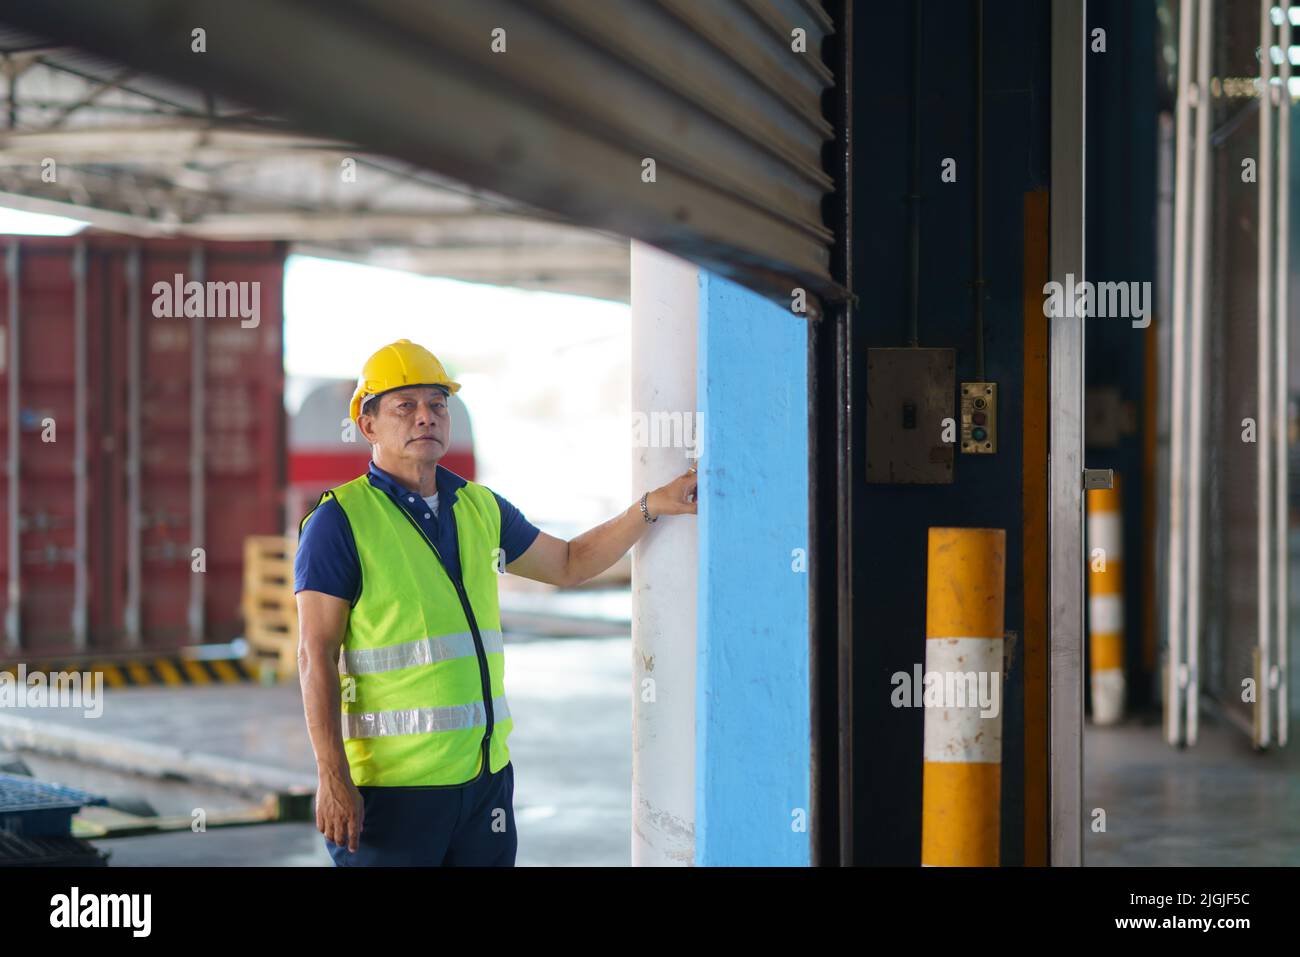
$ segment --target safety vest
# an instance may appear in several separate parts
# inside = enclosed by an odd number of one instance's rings
[[[364,475],[326,492],[341,506],[350,524],[361,565],[361,593],[352,606],[339,661],[342,695],[342,734],[353,781],[357,786],[458,786],[481,776],[485,752],[491,774],[501,770],[510,760],[507,740],[513,726],[503,689],[504,659],[498,602],[496,557],[500,541],[500,509],[493,493],[472,481],[460,488],[452,510],[457,530],[462,582],[451,578],[431,540],[405,510]]]

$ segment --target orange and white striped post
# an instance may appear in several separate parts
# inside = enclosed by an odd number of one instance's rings
[[[931,528],[929,532],[925,658],[922,865],[927,866],[995,866],[999,864],[1002,713],[1001,704],[1004,635],[1005,531],[1000,529]]]
[[[1089,657],[1093,723],[1100,725],[1116,724],[1122,717],[1125,699],[1122,522],[1120,485],[1118,474],[1111,489],[1092,489],[1087,492],[1089,621],[1090,652]]]

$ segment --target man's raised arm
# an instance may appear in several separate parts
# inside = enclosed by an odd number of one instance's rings
[[[642,512],[640,499],[621,514],[587,531],[570,541],[564,541],[542,531],[525,552],[505,567],[507,571],[523,577],[563,587],[578,585],[608,569],[640,539],[650,526]],[[665,485],[647,494],[645,501],[650,519],[656,520],[661,515],[696,514],[697,473],[692,469]]]

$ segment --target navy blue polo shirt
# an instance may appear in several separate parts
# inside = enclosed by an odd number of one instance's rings
[[[304,590],[319,591],[353,603],[358,596],[361,580],[360,560],[350,526],[340,504],[329,497],[311,513],[301,532],[295,560],[295,593]],[[458,581],[461,577],[457,535],[453,507],[459,491],[467,482],[464,478],[440,465],[435,468],[439,510],[435,514],[418,493],[406,488],[391,475],[371,462],[368,475],[370,484],[386,493],[411,516],[435,545],[450,575]],[[493,491],[500,508],[501,518],[500,546],[504,553],[504,565],[513,562],[531,546],[539,532],[515,506]]]

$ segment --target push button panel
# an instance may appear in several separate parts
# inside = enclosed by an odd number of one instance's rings
[[[960,418],[961,434],[961,452],[974,454],[991,454],[997,452],[997,387],[995,383],[985,382],[963,382],[961,386]]]

